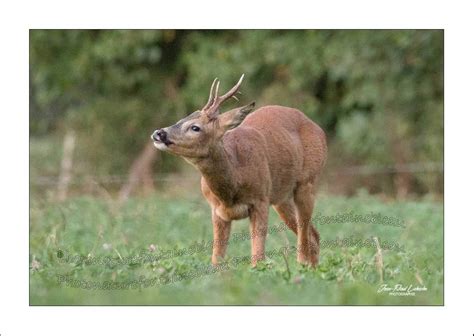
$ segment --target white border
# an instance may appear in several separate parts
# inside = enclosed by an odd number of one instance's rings
[[[473,167],[471,137],[472,131],[473,61],[472,30],[469,24],[472,14],[466,2],[451,2],[443,7],[439,1],[356,1],[315,3],[306,6],[303,1],[279,2],[261,2],[253,1],[225,2],[197,1],[186,4],[176,1],[163,4],[157,2],[125,1],[103,2],[87,0],[73,3],[65,1],[8,2],[2,5],[1,54],[1,110],[2,200],[0,275],[0,335],[77,335],[100,334],[129,335],[149,333],[167,334],[180,332],[190,334],[200,333],[213,334],[282,334],[293,335],[303,332],[319,335],[345,334],[386,335],[412,334],[417,335],[471,335],[474,331],[474,325],[467,315],[473,308],[472,238],[474,238],[472,216],[468,211],[472,205],[472,179]],[[446,248],[445,307],[201,307],[28,307],[28,299],[28,175],[28,28],[286,28],[445,28],[446,66],[445,80],[446,172],[446,217],[445,230]]]

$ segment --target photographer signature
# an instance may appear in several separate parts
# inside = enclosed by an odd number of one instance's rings
[[[414,296],[419,292],[426,292],[427,288],[423,285],[411,285],[395,284],[394,286],[390,286],[386,284],[381,284],[377,291],[377,293],[387,293],[388,295],[399,296]]]

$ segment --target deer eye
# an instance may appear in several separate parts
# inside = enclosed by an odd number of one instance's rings
[[[195,132],[199,132],[200,130],[200,128],[198,126],[194,125],[192,127],[191,125],[191,130]]]

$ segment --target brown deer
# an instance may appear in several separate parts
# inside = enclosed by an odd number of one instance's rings
[[[297,236],[297,262],[315,267],[319,260],[319,232],[310,224],[315,198],[316,187],[327,156],[327,150],[325,134],[321,128],[297,109],[280,106],[264,106],[251,113],[256,103],[233,109],[221,114],[219,110],[222,103],[236,95],[242,82],[244,74],[237,84],[224,95],[218,96],[219,82],[216,78],[212,84],[208,101],[204,107],[169,127],[156,130],[151,137],[158,149],[169,152],[182,157],[198,169],[202,175],[201,182],[201,190],[211,207],[214,239],[212,261],[215,266],[225,255],[231,228],[231,221],[250,217],[252,267],[265,258],[265,241],[267,232],[269,207],[271,204],[286,224]]]

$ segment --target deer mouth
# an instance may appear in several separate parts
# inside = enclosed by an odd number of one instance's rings
[[[169,140],[165,142],[160,140],[158,141],[154,140],[153,143],[156,148],[163,151],[168,151],[170,147],[169,146],[175,143],[172,142],[170,141]]]
[[[166,139],[164,140],[163,140],[158,141],[164,144],[164,145],[169,146],[175,143],[169,140],[170,139]]]
[[[166,138],[167,139],[161,139],[152,135],[151,137],[153,141],[155,147],[161,150],[168,148],[171,145],[175,143],[173,142]]]
[[[175,143],[167,139],[163,141],[164,140],[155,140],[154,138],[154,145],[159,148],[169,147],[171,145]]]

